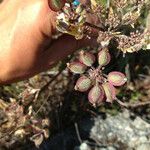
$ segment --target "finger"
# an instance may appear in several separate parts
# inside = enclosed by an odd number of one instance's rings
[[[62,36],[56,40],[52,42],[50,48],[45,51],[42,58],[43,62],[42,61],[43,67],[40,69],[43,69],[44,67],[45,70],[49,68],[60,60],[64,59],[64,58],[70,54],[72,54],[75,50],[85,47],[89,45],[92,46],[92,45],[95,46],[97,45],[96,39],[94,38],[90,39],[86,38],[80,39],[82,40],[77,40],[73,37],[69,35],[64,35]]]
[[[47,70],[60,60],[61,60],[78,49],[84,47],[88,45],[96,45],[95,41],[97,40],[93,39],[87,39],[77,40],[73,37],[68,35],[65,35],[52,42],[50,47],[43,53],[42,54],[44,55],[41,55],[36,58],[36,62],[35,62],[34,66],[28,69],[22,70],[19,73],[17,69],[17,73],[16,70],[10,73],[6,76],[0,82],[1,84],[5,84],[19,81],[25,79],[26,79],[35,75],[43,71],[45,71]]]

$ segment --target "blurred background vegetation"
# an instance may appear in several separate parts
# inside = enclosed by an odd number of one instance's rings
[[[26,107],[33,105],[32,106],[34,114],[38,118],[44,118],[48,117],[50,120],[50,136],[54,135],[68,127],[75,122],[80,120],[85,117],[90,116],[96,116],[97,114],[108,113],[114,115],[123,110],[123,107],[116,102],[112,104],[104,103],[99,107],[95,109],[88,103],[87,99],[87,95],[76,91],[74,91],[74,84],[77,78],[67,71],[66,67],[66,63],[72,57],[70,57],[65,60],[59,63],[53,68],[47,71],[27,80],[20,82],[3,86],[0,86],[0,99],[4,101],[9,103],[12,99],[24,105],[26,112]],[[142,50],[138,52],[131,54],[127,54],[122,58],[122,53],[118,53],[114,50],[112,54],[113,58],[110,66],[106,71],[116,70],[120,71],[125,72],[129,80],[127,84],[122,88],[117,90],[118,94],[118,98],[122,100],[123,102],[128,103],[132,106],[132,104],[136,104],[140,103],[143,104],[150,100],[150,50]],[[141,116],[145,120],[150,123],[150,105],[137,105],[137,107],[129,107],[128,109],[136,114]],[[18,148],[21,147],[24,142],[30,142],[26,139],[27,140],[21,140],[13,145]],[[143,20],[140,20],[145,24],[148,11],[146,8],[144,13],[143,11]],[[106,4],[106,0],[97,0],[105,4]]]

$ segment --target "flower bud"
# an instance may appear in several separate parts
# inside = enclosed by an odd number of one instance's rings
[[[106,97],[106,102],[113,102],[114,99],[115,101],[116,95],[116,90],[114,86],[108,82],[106,82],[102,84],[102,86],[104,90]]]
[[[87,66],[92,66],[95,61],[95,57],[92,53],[88,52],[81,51],[81,53],[80,51],[79,61]]]
[[[108,83],[109,81],[112,85],[117,86],[122,86],[124,84],[126,84],[124,83],[128,80],[127,79],[123,73],[116,71],[112,71],[114,72],[110,72],[108,75]]]
[[[91,87],[92,83],[92,82],[89,78],[85,76],[81,76],[77,81],[75,86],[75,90],[77,90],[81,92],[85,92],[86,91]]]
[[[110,62],[111,58],[109,53],[107,49],[105,49],[101,50],[98,54],[98,62],[100,66],[105,66]]]
[[[66,0],[49,0],[49,5],[51,10],[55,11],[59,11],[60,10],[64,7]]]
[[[103,100],[104,96],[104,90],[103,89],[100,85],[96,84],[89,92],[88,96],[89,102],[93,104],[95,107],[96,104],[100,104]]]
[[[85,72],[87,66],[86,66],[83,64],[79,62],[70,62],[72,63],[67,63],[67,67],[71,70],[70,71],[76,74],[81,74]]]

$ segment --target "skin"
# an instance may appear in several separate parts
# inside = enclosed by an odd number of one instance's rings
[[[4,0],[0,6],[0,40],[0,65],[1,63],[0,72],[0,84],[5,84],[15,82],[26,79],[35,75],[52,67],[53,65],[78,49],[84,47],[88,45],[95,45],[94,38],[90,39],[92,40],[87,39],[77,40],[73,37],[69,35],[64,35],[55,40],[52,40],[52,35],[56,30],[56,12],[53,12],[50,8],[47,0]]]

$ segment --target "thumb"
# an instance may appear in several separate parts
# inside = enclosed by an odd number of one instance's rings
[[[46,70],[50,68],[53,65],[59,61],[63,59],[74,52],[74,51],[82,48],[88,46],[97,46],[97,42],[96,42],[95,38],[90,39],[86,38],[80,39],[82,40],[77,40],[73,37],[69,35],[64,34],[64,35],[60,37],[56,40],[52,41],[51,45],[44,53],[42,59],[43,62],[41,63],[43,64],[42,69]]]

